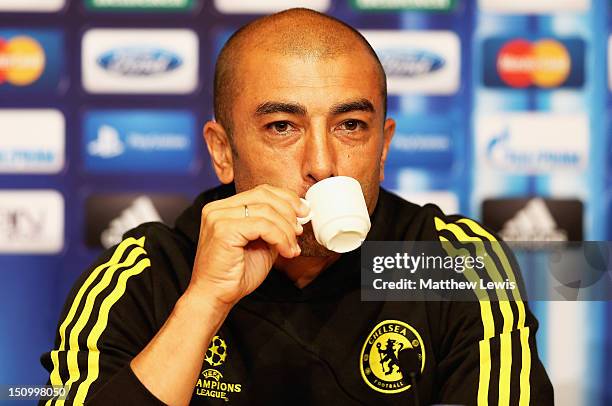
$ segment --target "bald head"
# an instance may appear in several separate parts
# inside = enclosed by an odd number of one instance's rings
[[[234,33],[222,48],[216,63],[214,83],[214,107],[216,119],[231,135],[232,126],[231,108],[234,98],[241,87],[240,64],[249,53],[261,52],[280,55],[295,56],[303,58],[331,59],[343,56],[362,53],[373,66],[377,73],[380,90],[384,104],[383,109],[386,116],[386,77],[382,66],[372,47],[358,31],[337,19],[309,9],[296,8],[261,18],[251,22]]]

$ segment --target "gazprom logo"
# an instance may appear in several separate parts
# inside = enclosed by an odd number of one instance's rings
[[[102,54],[97,60],[98,65],[104,69],[125,76],[152,76],[172,71],[180,67],[183,62],[180,56],[172,52],[163,49],[155,48],[146,48],[129,47],[113,49]]]
[[[479,165],[508,173],[547,174],[554,172],[570,170],[574,173],[588,168],[591,145],[590,138],[590,121],[588,115],[584,113],[521,112],[494,114],[488,113],[480,115],[476,121],[476,141]]]
[[[391,49],[381,51],[379,56],[386,73],[390,76],[398,76],[411,78],[423,76],[440,70],[446,65],[445,60],[439,55],[423,50],[395,50]]]
[[[542,168],[546,168],[550,169],[564,167],[575,167],[580,165],[582,158],[579,152],[571,150],[555,150],[543,148],[532,150],[523,150],[511,147],[511,137],[509,128],[505,128],[501,133],[495,134],[487,146],[487,153],[490,159],[501,166],[514,168],[519,167],[534,169]]]

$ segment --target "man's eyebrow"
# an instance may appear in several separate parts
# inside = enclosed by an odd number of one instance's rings
[[[361,99],[340,103],[333,105],[330,109],[330,113],[333,115],[337,115],[349,112],[356,111],[375,112],[373,104],[369,100],[365,99]]]
[[[255,112],[255,116],[261,116],[269,114],[280,113],[284,113],[302,115],[306,115],[306,108],[302,105],[296,103],[278,102],[264,102],[258,106]]]

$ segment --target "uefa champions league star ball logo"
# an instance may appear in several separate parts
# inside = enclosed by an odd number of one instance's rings
[[[416,367],[419,373],[423,371],[425,363],[425,354],[423,342],[418,332],[411,326],[401,321],[393,320],[387,320],[378,324],[368,336],[361,351],[360,364],[361,375],[368,386],[379,392],[390,394],[402,392],[410,388],[410,378],[401,372],[400,361],[400,351],[414,351],[419,363]]]
[[[227,346],[225,340],[217,335],[212,338],[211,343],[205,355],[205,363],[213,367],[207,368],[202,371],[196,383],[194,390],[194,395],[209,398],[222,399],[227,402],[232,394],[239,393],[243,391],[242,383],[234,382],[235,375],[230,371],[228,374],[229,378],[224,376],[222,372],[216,368],[225,363],[227,355]]]
[[[205,356],[205,361],[209,364],[214,367],[219,366],[225,361],[227,354],[227,347],[225,341],[218,336],[214,336],[208,349]]]

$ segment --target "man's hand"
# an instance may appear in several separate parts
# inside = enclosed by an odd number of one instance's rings
[[[266,277],[278,255],[288,258],[294,258],[300,254],[297,238],[304,230],[297,222],[297,217],[307,216],[308,211],[295,192],[267,185],[261,185],[253,189],[233,196],[229,198],[212,202],[203,207],[200,234],[191,282],[188,288],[189,293],[204,298],[214,306],[230,307],[257,288]]]
[[[302,227],[297,224],[297,216],[306,216],[308,210],[294,192],[266,185],[262,185],[226,199],[213,202],[203,208],[198,246],[191,281],[186,291],[177,302],[172,312],[162,327],[148,344],[131,362],[131,368],[142,383],[157,398],[170,405],[187,405],[191,398],[196,380],[202,366],[204,355],[212,338],[216,333],[234,304],[262,284],[278,255],[291,259],[301,254],[295,237],[302,233]],[[249,209],[246,217],[245,205]]]

